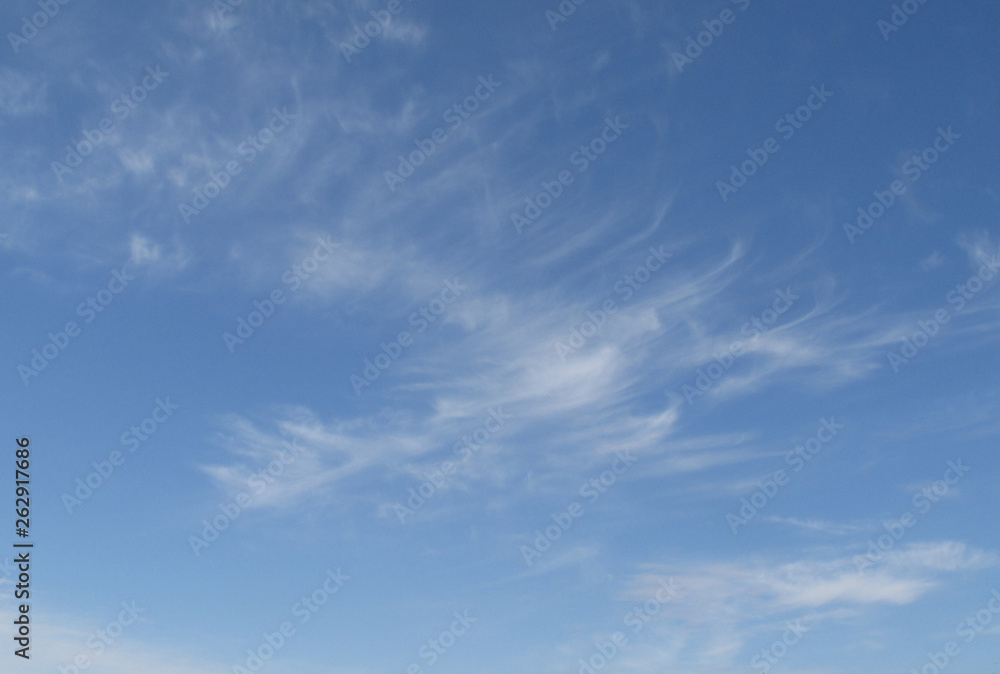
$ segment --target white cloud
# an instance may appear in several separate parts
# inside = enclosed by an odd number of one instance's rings
[[[949,541],[911,545],[885,554],[885,563],[877,569],[859,573],[850,555],[828,560],[810,558],[785,563],[771,558],[734,562],[704,562],[681,565],[648,564],[631,579],[622,601],[644,601],[654,596],[662,578],[672,578],[680,590],[675,600],[662,605],[662,618],[649,625],[657,637],[669,640],[663,645],[648,641],[632,646],[620,664],[626,666],[648,661],[673,661],[684,656],[720,672],[738,664],[734,659],[752,639],[768,640],[785,629],[785,621],[798,619],[810,629],[822,622],[850,619],[878,606],[907,606],[925,597],[946,580],[945,573],[995,568],[1000,562],[998,555]]]
[[[149,239],[139,234],[133,234],[130,243],[130,262],[134,265],[140,265],[158,262],[161,256],[160,246]]]
[[[967,253],[970,267],[977,272],[985,262],[993,260],[996,255],[1000,254],[1000,246],[995,244],[993,235],[989,231],[981,230],[974,232],[967,232],[960,235],[957,240],[957,245]]]
[[[920,262],[922,269],[926,271],[940,267],[944,262],[944,257],[937,251],[935,251]]]
[[[778,524],[783,524],[818,533],[830,534],[840,536],[848,534],[857,533],[875,527],[867,527],[856,525],[848,525],[818,520],[802,520],[794,518],[768,517],[766,521]]]

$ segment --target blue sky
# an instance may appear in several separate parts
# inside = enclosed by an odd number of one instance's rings
[[[996,64],[999,9],[988,3],[582,2],[544,3],[288,2],[15,2],[0,9],[0,116],[3,280],[3,437],[32,439],[33,641],[30,664],[5,651],[3,670],[172,674],[254,671],[309,674],[877,672],[996,672],[1000,621],[1000,540],[996,526],[1000,242]],[[2,623],[15,616],[11,565],[3,563]]]

